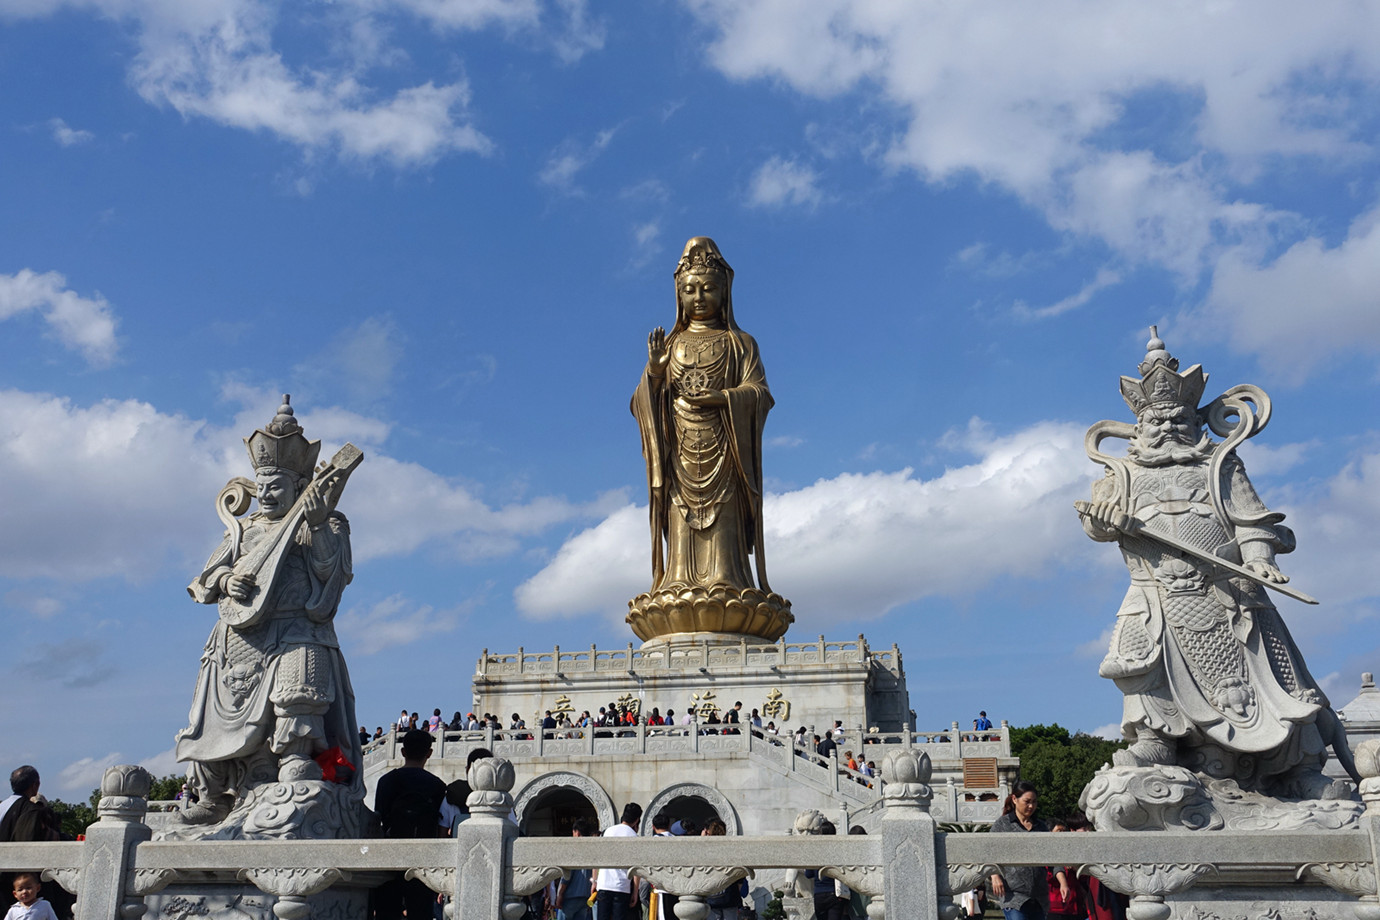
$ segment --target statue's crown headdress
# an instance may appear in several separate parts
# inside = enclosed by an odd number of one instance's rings
[[[1183,406],[1196,411],[1203,394],[1208,376],[1199,365],[1194,365],[1182,374],[1178,373],[1179,361],[1169,354],[1157,333],[1157,327],[1150,326],[1151,335],[1144,360],[1139,364],[1140,380],[1126,376],[1121,377],[1121,392],[1126,403],[1137,416],[1150,407],[1172,407]]]
[[[265,426],[244,439],[251,461],[256,471],[268,469],[278,469],[290,471],[304,477],[310,478],[314,470],[321,447],[320,441],[308,441],[302,433],[302,428],[295,418],[288,393],[283,395],[283,403],[272,420]]]
[[[716,273],[728,276],[732,276],[732,271],[722,256],[717,246],[712,239],[705,237],[695,237],[688,241],[678,264],[675,274],[677,276],[687,272],[700,274],[709,273]]]

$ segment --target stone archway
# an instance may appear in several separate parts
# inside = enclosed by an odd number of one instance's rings
[[[725,824],[728,836],[741,835],[741,824],[736,811],[729,800],[718,789],[704,784],[692,782],[683,782],[670,785],[656,794],[647,805],[640,828],[640,833],[645,836],[652,834],[651,818],[678,799],[687,798],[702,800],[708,808],[713,810]]]
[[[514,812],[518,825],[525,829],[532,810],[539,800],[553,793],[568,792],[581,796],[592,806],[600,829],[608,828],[617,823],[618,817],[611,799],[605,790],[589,776],[575,771],[554,771],[536,777],[524,785],[514,796]]]

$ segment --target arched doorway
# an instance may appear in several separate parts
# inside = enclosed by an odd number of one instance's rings
[[[713,787],[698,783],[687,782],[674,784],[658,792],[649,803],[644,813],[641,829],[642,835],[651,835],[652,817],[665,809],[675,820],[692,819],[701,827],[711,818],[716,817],[723,821],[729,835],[741,835],[741,826],[735,810],[726,797],[718,790]]]
[[[524,833],[531,837],[570,837],[576,818],[585,817],[597,826],[600,824],[596,809],[584,794],[569,787],[560,787],[547,790],[536,797],[526,810],[520,825]]]
[[[605,791],[590,777],[573,771],[557,771],[537,777],[525,785],[514,798],[514,812],[519,826],[528,836],[569,836],[575,819],[581,817],[591,818],[600,830],[611,826],[618,821],[611,800]]]

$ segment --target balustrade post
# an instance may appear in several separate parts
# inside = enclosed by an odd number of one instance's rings
[[[837,793],[840,788],[840,781],[839,758],[837,747],[830,751],[829,761],[828,765],[830,769],[832,778],[831,779],[832,789]]]
[[[88,828],[82,852],[82,863],[75,907],[76,920],[136,920],[147,911],[143,897],[163,886],[151,884],[144,890],[126,890],[126,883],[132,879],[135,847],[151,839],[152,831],[144,822],[152,776],[140,766],[120,765],[107,768],[101,782],[102,797],[98,806],[99,820]],[[58,876],[58,883],[70,891],[72,880]]]
[[[1369,837],[1372,854],[1380,854],[1380,740],[1371,739],[1361,742],[1355,750],[1356,765],[1362,777],[1360,792],[1365,808],[1360,822],[1361,828]],[[1359,920],[1380,920],[1380,895],[1363,895],[1353,909]],[[1373,861],[1370,867],[1374,890],[1380,893],[1380,861]]]
[[[517,834],[517,829],[506,819],[514,803],[509,793],[514,785],[515,775],[513,767],[505,758],[480,758],[470,766],[467,778],[472,790],[467,800],[470,816],[456,827],[457,838],[453,912],[454,920],[498,920],[505,915],[510,898],[504,890],[510,849],[508,841]]]
[[[951,730],[955,744],[956,756],[961,759],[964,755],[963,747],[966,742],[965,736],[960,729],[960,723],[957,721],[951,721]]]
[[[903,741],[903,746],[906,748],[910,748],[913,742],[912,731],[912,726],[908,723],[903,723],[902,729]]]
[[[647,725],[645,717],[638,716],[636,726],[638,742],[638,749],[639,753],[645,754],[647,750],[646,739],[647,741]]]
[[[486,722],[484,729],[485,747],[491,752],[496,753],[495,746],[496,730],[491,722]]]
[[[883,794],[885,805],[881,821],[882,829],[885,894],[882,910],[891,917],[907,920],[939,920],[937,871],[947,871],[946,867],[936,867],[935,823],[929,811],[932,793],[928,784],[932,773],[931,759],[922,751],[904,749],[890,753],[883,759],[881,770],[885,785]],[[877,917],[869,906],[869,916]]]
[[[519,646],[517,656],[517,674],[523,674],[525,667],[525,652],[523,646]]]

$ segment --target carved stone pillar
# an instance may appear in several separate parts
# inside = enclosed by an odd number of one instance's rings
[[[77,920],[112,920],[119,917],[136,920],[146,911],[141,890],[137,895],[132,891],[134,854],[137,845],[151,839],[151,829],[143,823],[152,777],[143,768],[132,765],[119,765],[107,769],[101,783],[102,797],[98,806],[99,820],[88,828],[83,853],[83,865],[75,910]],[[70,890],[67,879],[58,876],[57,881]]]
[[[930,758],[922,750],[903,748],[886,755],[881,766],[884,788],[885,807],[882,818],[883,857],[885,877],[884,905],[878,908],[888,916],[910,920],[939,920],[935,852],[935,823],[928,811],[932,794],[928,784],[932,773]]]
[[[467,800],[470,817],[458,825],[453,916],[457,918],[492,918],[507,917],[512,909],[505,904],[504,880],[507,874],[508,842],[518,831],[506,818],[514,806],[510,793],[515,781],[514,769],[506,759],[494,757],[476,760],[469,768],[467,779],[472,790]]]
[[[1355,762],[1362,779],[1360,790],[1365,809],[1360,821],[1362,829],[1370,836],[1372,854],[1380,854],[1380,740],[1368,740],[1358,745],[1355,754]],[[1350,893],[1362,895],[1355,909],[1358,920],[1380,920],[1380,863],[1372,863],[1366,884],[1352,889]]]

